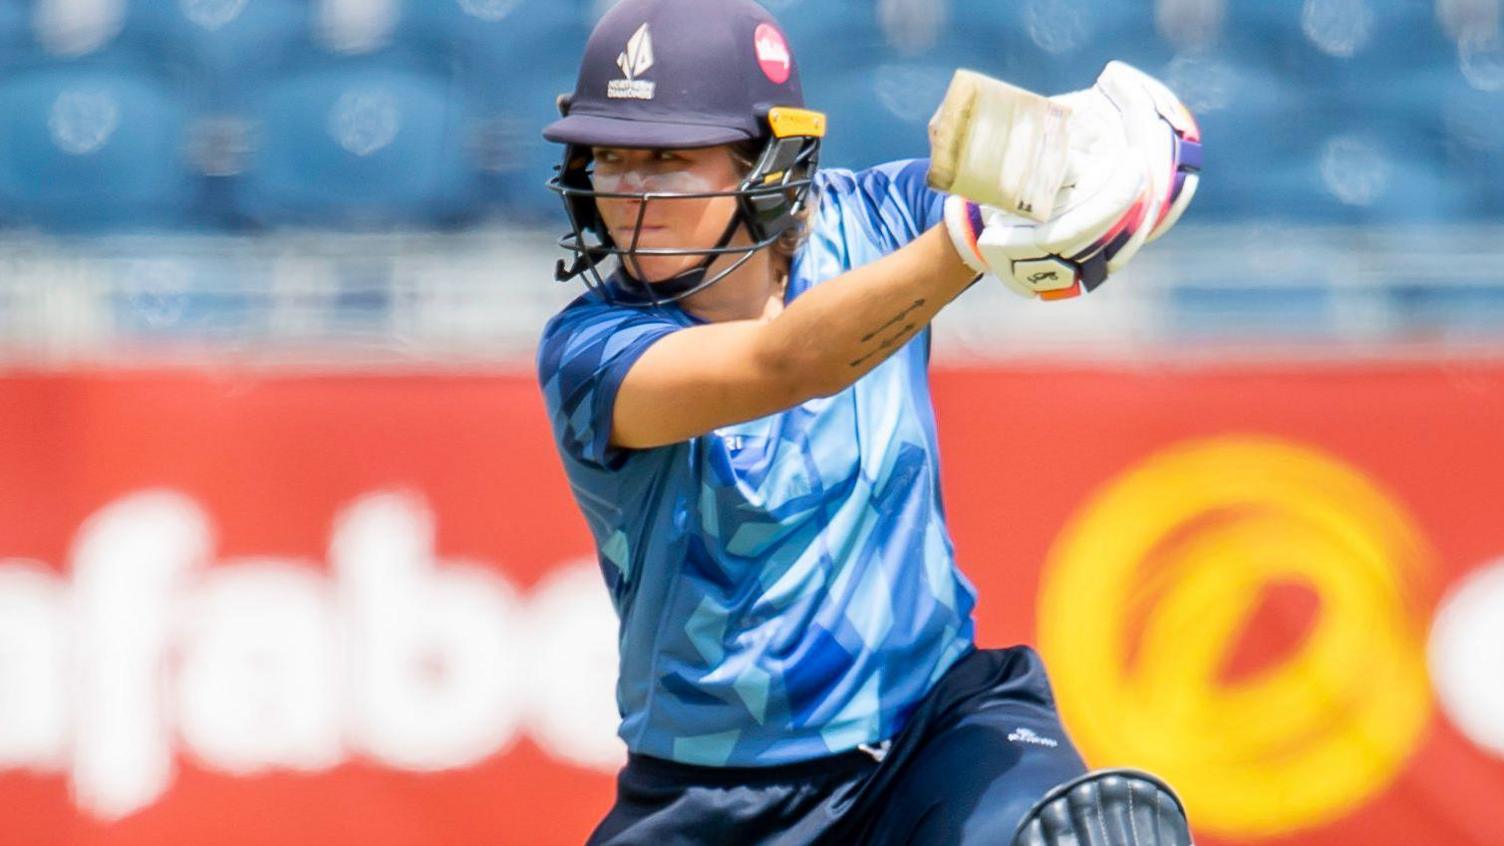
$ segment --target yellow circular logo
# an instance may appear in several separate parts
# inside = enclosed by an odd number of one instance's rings
[[[1162,774],[1182,793],[1197,829],[1230,837],[1274,836],[1341,818],[1385,787],[1405,764],[1427,727],[1431,705],[1415,591],[1428,570],[1426,544],[1406,512],[1359,472],[1328,455],[1270,438],[1230,438],[1186,443],[1155,455],[1106,486],[1067,526],[1050,554],[1040,594],[1039,645],[1048,662],[1062,716],[1093,766],[1137,766]],[[1268,645],[1250,622],[1274,590],[1298,589],[1316,598],[1311,620],[1287,649]],[[1232,656],[1251,653],[1275,650],[1255,671],[1237,675],[1227,671]]]

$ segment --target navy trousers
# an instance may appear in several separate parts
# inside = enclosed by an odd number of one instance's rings
[[[975,650],[956,662],[918,707],[901,733],[874,753],[858,751],[781,767],[696,767],[633,754],[619,775],[616,803],[588,841],[591,846],[733,846],[743,844],[862,846],[1008,844],[1026,810],[1052,787],[1087,771],[1060,723],[1042,662],[1035,651],[1023,646],[1000,650]]]

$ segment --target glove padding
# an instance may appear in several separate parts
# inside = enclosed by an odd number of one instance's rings
[[[1133,258],[1145,243],[1160,237],[1178,221],[1196,191],[1201,164],[1200,133],[1192,114],[1163,84],[1123,62],[1110,62],[1091,89],[1053,97],[1071,107],[1069,166],[1053,219],[1039,223],[954,196],[947,199],[944,219],[960,256],[978,273],[995,276],[1023,296],[1062,300],[1094,289]]]

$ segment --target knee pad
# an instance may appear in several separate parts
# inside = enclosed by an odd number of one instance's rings
[[[1089,773],[1053,788],[1030,809],[1021,822],[1012,842],[1014,846],[1193,846],[1183,805],[1172,789],[1163,781],[1147,773],[1125,769],[1109,769]]]

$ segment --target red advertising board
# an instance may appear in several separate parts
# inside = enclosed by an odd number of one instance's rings
[[[621,751],[611,735],[613,621],[588,559],[592,551],[551,447],[538,393],[528,374],[295,375],[241,370],[13,374],[0,379],[0,844],[578,844],[609,804]],[[1184,792],[1202,843],[1478,846],[1504,841],[1504,546],[1504,364],[1448,363],[1105,370],[1026,366],[935,373],[947,504],[961,561],[980,591],[979,632],[984,645],[1036,642],[1048,661],[1068,728],[1094,765],[1136,765],[1164,774]]]

